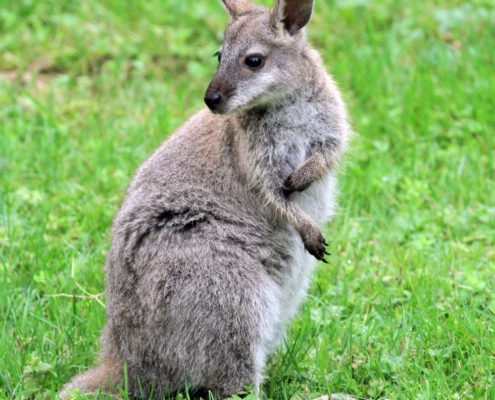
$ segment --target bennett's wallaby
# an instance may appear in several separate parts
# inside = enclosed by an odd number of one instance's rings
[[[315,259],[324,260],[326,243],[318,227],[332,216],[336,189],[334,170],[351,132],[344,105],[337,88],[325,71],[318,53],[306,43],[303,28],[309,21],[313,8],[313,0],[277,0],[271,11],[255,5],[248,0],[222,0],[232,18],[225,34],[225,40],[218,54],[218,70],[205,95],[205,101],[209,108],[198,112],[175,133],[139,168],[114,222],[112,246],[106,263],[107,323],[102,336],[102,364],[74,378],[63,388],[62,397],[76,387],[84,391],[109,390],[123,383],[126,364],[129,393],[134,396],[162,396],[182,390],[209,390],[222,397],[234,394],[249,384],[259,387],[267,356],[280,341],[284,327],[293,316],[306,292]]]

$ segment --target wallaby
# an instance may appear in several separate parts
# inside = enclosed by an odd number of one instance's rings
[[[259,388],[267,357],[281,341],[285,327],[295,314],[306,292],[316,259],[324,261],[326,243],[318,226],[329,220],[335,209],[336,182],[334,171],[351,133],[344,104],[336,86],[325,70],[318,53],[307,44],[303,28],[309,22],[313,9],[313,0],[277,0],[271,11],[245,0],[222,0],[231,17],[218,57],[218,69],[206,92],[205,101],[209,109],[201,110],[173,134],[139,169],[131,184],[113,225],[113,241],[106,263],[107,323],[102,336],[102,364],[68,381],[60,395],[64,398],[74,388],[89,392],[99,390],[112,391],[117,385],[124,386],[124,367],[129,395],[137,397],[166,396],[187,388],[191,391],[208,390],[221,398],[237,393],[247,384]]]

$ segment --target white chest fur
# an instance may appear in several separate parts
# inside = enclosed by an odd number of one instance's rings
[[[301,302],[306,295],[316,262],[315,258],[306,251],[298,235],[294,232],[293,239],[295,242],[293,246],[292,262],[287,269],[288,273],[284,282],[281,292],[281,313],[280,320],[287,324],[296,314]],[[328,173],[320,180],[314,183],[302,193],[293,193],[290,197],[290,201],[296,201],[306,213],[312,217],[320,226],[327,221],[334,215],[336,192],[336,180],[332,173]]]

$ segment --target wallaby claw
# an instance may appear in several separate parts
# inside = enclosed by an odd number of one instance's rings
[[[320,232],[317,238],[317,243],[315,243],[315,240],[311,241],[304,241],[304,243],[306,250],[318,260],[328,264],[328,262],[325,258],[325,255],[331,255],[326,250],[327,243],[324,237],[323,237]]]

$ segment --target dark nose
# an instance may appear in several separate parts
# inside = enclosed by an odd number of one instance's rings
[[[218,92],[216,92],[212,94],[206,94],[204,98],[204,100],[206,104],[211,110],[215,110],[218,105],[221,101],[222,99],[222,95]]]

